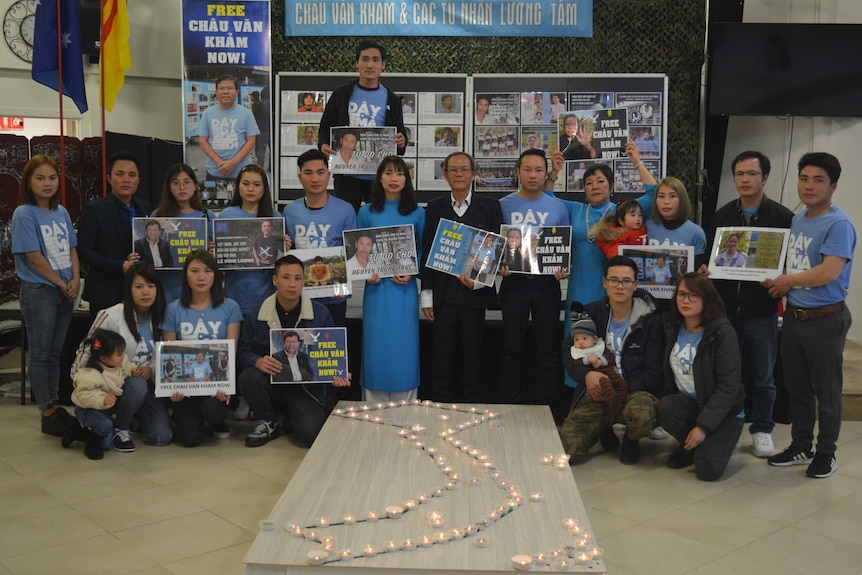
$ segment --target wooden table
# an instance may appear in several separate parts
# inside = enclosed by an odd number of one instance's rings
[[[512,556],[546,554],[575,545],[576,537],[563,525],[566,518],[576,518],[587,532],[592,532],[570,468],[566,464],[560,468],[540,462],[544,454],[560,455],[563,451],[549,408],[542,406],[504,405],[459,405],[455,411],[448,405],[410,405],[363,411],[360,402],[340,402],[270,515],[272,531],[261,530],[244,559],[246,574],[342,573],[356,575],[358,569],[377,573],[452,574],[513,572]],[[333,525],[319,530],[321,538],[329,536],[336,538],[331,558],[339,557],[341,550],[350,549],[354,559],[311,566],[307,552],[320,550],[323,544],[290,534],[285,526],[295,522],[307,530],[314,528],[319,517],[326,517]],[[408,538],[418,543],[424,535],[433,538],[440,532],[466,528],[487,520],[489,525],[474,535],[409,551],[401,550],[369,557],[360,556],[368,543],[382,551],[390,540],[402,545]],[[500,506],[508,510],[513,488],[520,492],[524,502],[495,521],[488,516]],[[601,559],[582,565],[573,560],[572,571],[599,573],[606,571]],[[396,519],[385,518],[387,506],[403,506],[411,499],[418,504]],[[429,513],[442,513],[444,526],[432,528]],[[558,572],[554,565],[534,565],[531,570]],[[359,521],[354,525],[343,525],[343,516],[353,514]],[[435,458],[443,456],[452,468],[447,474]],[[365,520],[370,510],[385,517],[375,522]],[[458,431],[460,424],[480,419],[484,413],[485,420]],[[472,455],[452,443],[460,441],[474,450]],[[454,473],[461,474],[454,487],[446,488]],[[450,440],[439,435],[447,428],[455,430]],[[480,537],[488,539],[486,548],[475,544]],[[530,494],[541,494],[542,500],[534,503]],[[491,410],[500,416],[488,417],[485,410]],[[425,494],[431,496],[427,503],[419,503]],[[426,430],[410,431],[416,425]],[[435,490],[442,490],[442,496],[434,496]],[[356,415],[347,418],[351,407]]]

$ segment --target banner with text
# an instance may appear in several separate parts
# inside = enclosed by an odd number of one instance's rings
[[[505,0],[461,0],[457,2],[413,0],[389,1],[370,0],[358,1],[332,0],[285,0],[285,36],[492,36],[515,37],[593,37],[593,0],[543,0],[528,2]]]

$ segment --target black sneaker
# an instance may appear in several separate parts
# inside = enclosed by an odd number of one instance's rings
[[[616,451],[620,445],[620,441],[615,432],[612,426],[600,435],[599,441],[601,445],[604,450],[609,452]]]
[[[806,476],[813,478],[827,478],[834,474],[838,467],[836,459],[833,454],[816,453],[813,458],[806,471]]]
[[[766,459],[770,465],[777,466],[786,466],[807,464],[811,462],[813,455],[812,451],[798,448],[792,445],[781,452]]]
[[[134,452],[136,448],[131,438],[128,430],[115,429],[112,442],[112,449],[119,452]]]
[[[227,424],[223,422],[219,423],[210,425],[213,433],[217,438],[222,440],[226,440],[230,438],[230,430]]]
[[[277,421],[269,421],[261,420],[254,430],[246,437],[245,445],[249,447],[256,447],[264,445],[273,439],[278,438],[281,434],[281,428]]]
[[[694,463],[694,451],[686,451],[683,446],[680,445],[670,456],[667,461],[667,467],[673,469],[681,469],[689,466]]]
[[[90,430],[87,430],[87,439],[84,451],[86,458],[93,460],[100,460],[104,458],[104,453],[101,446],[103,437],[97,435]]]
[[[630,439],[624,436],[621,445],[619,456],[620,462],[627,465],[632,465],[637,463],[640,458],[639,445],[638,441]]]
[[[41,432],[52,436],[63,437],[69,423],[73,417],[61,407],[57,407],[52,414],[46,417],[41,417]]]

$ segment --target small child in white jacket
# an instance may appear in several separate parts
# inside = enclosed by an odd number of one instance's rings
[[[112,447],[117,451],[128,452],[136,450],[128,431],[131,418],[143,402],[144,396],[137,387],[124,389],[127,379],[133,376],[136,368],[125,355],[125,339],[119,334],[109,330],[97,329],[89,340],[90,356],[86,366],[78,371],[75,377],[72,396],[77,422],[73,422],[61,442],[67,448],[76,438],[86,442],[85,453],[89,459],[103,459],[103,451]],[[118,417],[115,424],[113,417],[115,411]]]

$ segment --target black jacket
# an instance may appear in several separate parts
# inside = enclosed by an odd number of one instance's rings
[[[727,317],[719,317],[707,323],[693,363],[696,400],[700,410],[696,424],[707,433],[714,432],[727,417],[741,412],[744,406],[744,389],[741,378],[741,362],[736,332]],[[670,365],[669,357],[677,338],[679,327],[674,325],[667,313],[664,318],[665,340],[665,351],[663,357],[665,395],[679,393]]]
[[[498,233],[503,222],[503,217],[500,205],[496,199],[483,196],[474,192],[471,199],[471,203],[463,217],[457,217],[451,205],[451,193],[427,203],[422,253],[426,255],[426,262],[432,246],[440,218],[460,222],[472,227]],[[486,287],[475,290],[471,290],[460,283],[456,277],[428,268],[422,270],[421,289],[433,289],[434,307],[440,306],[445,289],[465,290],[467,304],[474,309],[498,308],[495,287]]]
[[[324,144],[331,145],[331,127],[350,126],[349,111],[350,98],[358,81],[354,80],[349,83],[338,87],[332,94],[326,105],[319,126],[318,145],[320,149]],[[396,127],[398,133],[404,134],[405,140],[405,146],[396,148],[398,155],[404,155],[407,145],[407,133],[404,125],[402,108],[399,96],[387,88],[387,101],[384,125]],[[385,88],[384,84],[380,84],[381,88]]]
[[[745,319],[767,316],[776,312],[778,299],[771,298],[766,289],[757,282],[750,281],[714,280],[714,284],[725,304],[728,316]],[[758,209],[752,216],[749,224],[745,223],[739,199],[730,202],[717,211],[712,218],[711,226],[707,233],[707,240],[713,243],[717,227],[753,227],[790,228],[794,212],[765,196]],[[711,245],[707,253],[712,254],[713,246]]]
[[[135,241],[134,246],[134,251],[140,255],[142,261],[154,266],[154,261],[152,253],[149,247],[148,238],[142,238]],[[159,239],[157,243],[159,253],[162,263],[162,268],[170,268],[174,267],[174,263],[169,244],[165,239]]]

